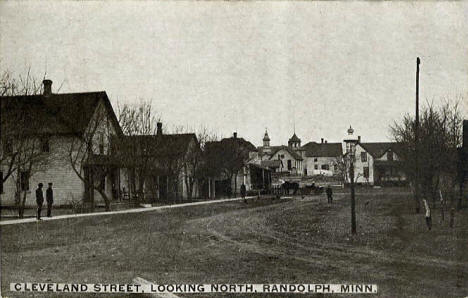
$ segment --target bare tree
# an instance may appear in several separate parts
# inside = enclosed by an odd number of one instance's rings
[[[14,77],[10,72],[5,71],[1,74],[0,81],[0,110],[1,136],[0,140],[2,145],[0,159],[0,165],[2,168],[2,186],[10,177],[15,183],[15,202],[18,209],[18,213],[19,217],[23,217],[27,196],[29,192],[29,179],[33,174],[43,170],[51,156],[48,151],[48,136],[45,132],[45,125],[42,111],[38,107],[38,98],[30,99],[24,96],[41,94],[42,86],[31,74],[30,69],[25,76]]]
[[[208,179],[208,173],[205,168],[206,160],[206,152],[205,147],[208,142],[212,142],[217,140],[217,136],[209,131],[206,127],[202,127],[197,133],[197,142],[193,144],[189,149],[184,159],[183,169],[184,175],[184,182],[186,186],[188,199],[192,199],[195,184],[198,183],[198,186],[200,186],[204,180]]]
[[[210,165],[209,170],[212,174],[218,175],[222,175],[227,178],[230,184],[231,184],[234,178],[234,195],[237,190],[237,176],[246,164],[249,157],[249,152],[256,149],[250,143],[241,138],[233,137],[235,138],[225,138],[218,142],[214,142],[210,143],[206,154],[207,163]]]
[[[94,210],[94,191],[98,191],[104,202],[106,211],[110,211],[110,205],[111,199],[105,189],[105,183],[106,179],[114,169],[116,163],[111,154],[112,144],[117,137],[117,133],[114,129],[112,122],[106,109],[104,104],[98,104],[89,124],[88,124],[83,132],[73,123],[66,122],[74,134],[65,145],[65,151],[67,156],[66,160],[80,180],[85,184],[85,197],[91,204],[91,209]],[[73,112],[79,113],[83,111],[77,110]]]
[[[157,124],[160,120],[159,116],[153,112],[152,108],[150,103],[143,103],[137,106],[124,105],[118,109],[118,119],[123,131],[124,136],[116,145],[115,155],[121,164],[129,170],[130,186],[130,197],[133,191],[136,200],[140,202],[144,200],[146,182],[150,181],[158,171],[156,165],[157,161],[156,144],[155,136],[157,133]],[[152,184],[157,186],[157,183]]]
[[[450,197],[453,205],[455,194],[455,186],[458,180],[457,172],[458,156],[457,148],[461,145],[462,117],[459,108],[458,103],[452,103],[447,100],[445,104],[438,108],[430,104],[421,113],[419,129],[419,147],[424,149],[419,151],[418,158],[416,158],[415,121],[412,116],[406,115],[400,123],[396,122],[391,127],[391,132],[396,142],[402,145],[402,149],[400,154],[402,168],[413,185],[419,181],[419,188],[423,190],[423,194],[427,199],[432,198],[434,208],[438,195],[438,190],[441,188]],[[420,201],[414,201],[417,207],[420,205]],[[415,178],[419,175],[419,179]]]

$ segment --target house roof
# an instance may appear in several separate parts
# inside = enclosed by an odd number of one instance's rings
[[[279,168],[281,165],[281,160],[273,159],[275,160],[265,160],[261,161],[261,166],[269,168]]]
[[[224,138],[220,141],[219,142],[223,145],[232,145],[236,143],[237,143],[237,145],[241,146],[245,149],[249,151],[257,151],[256,147],[250,142],[244,139],[244,138],[235,137],[232,137],[228,138]]]
[[[301,141],[294,132],[293,136],[289,139],[289,142],[299,142]]]
[[[123,139],[126,144],[133,144],[136,146],[141,146],[147,148],[149,152],[146,153],[161,157],[180,157],[186,154],[192,141],[198,142],[195,133],[188,133],[186,134],[173,134],[151,135],[142,135],[124,136]]]
[[[102,100],[109,115],[116,128],[119,135],[122,134],[118,121],[105,91],[98,92],[53,94],[48,96],[38,95],[16,96],[6,96],[1,98],[2,110],[3,115],[2,119],[15,121],[16,115],[23,114],[27,114],[30,122],[34,124],[39,124],[39,126],[31,125],[31,133],[61,134],[78,133],[83,133],[88,126],[96,108],[100,100]],[[2,121],[2,125],[10,125],[13,124]]]
[[[365,142],[367,143],[359,143],[365,150],[375,158],[379,158],[385,154],[386,152],[390,150],[398,154],[401,152],[401,147],[402,145],[395,142],[379,142],[369,143]]]
[[[273,148],[271,154],[269,154],[270,156],[270,158],[275,154],[281,150],[284,150],[288,152],[294,159],[299,160],[303,160],[303,159],[299,154],[289,147],[287,146],[274,146],[276,147],[271,147]]]
[[[306,151],[306,157],[337,157],[342,155],[342,144],[340,143],[322,143],[310,142],[301,147]]]

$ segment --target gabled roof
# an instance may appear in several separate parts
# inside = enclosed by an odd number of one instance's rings
[[[274,157],[272,156],[274,155],[281,150],[284,150],[288,152],[294,159],[299,160],[303,160],[303,158],[297,153],[294,150],[287,146],[275,146],[270,155],[270,158]]]
[[[102,100],[109,115],[119,135],[123,134],[122,133],[119,123],[105,91],[99,92],[52,94],[48,96],[38,95],[16,96],[6,96],[1,98],[2,106],[2,124],[5,125],[4,120],[15,119],[15,115],[27,113],[32,123],[40,123],[39,128],[31,125],[31,133],[44,134],[42,133],[53,134],[82,134],[88,126],[100,100]]]
[[[386,152],[390,150],[398,154],[401,152],[401,147],[402,145],[395,142],[379,142],[369,143],[365,142],[367,143],[359,143],[371,156],[375,158],[379,158],[383,156]]]
[[[310,142],[301,147],[306,151],[306,157],[337,157],[342,156],[342,144],[340,143],[324,143]]]

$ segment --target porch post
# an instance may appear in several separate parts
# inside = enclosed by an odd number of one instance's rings
[[[208,178],[208,198],[211,198],[211,178]]]
[[[215,182],[217,181],[213,180],[213,198],[216,198],[216,186]]]

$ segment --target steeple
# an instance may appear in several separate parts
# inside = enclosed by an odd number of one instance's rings
[[[263,140],[263,147],[269,147],[270,145],[270,139],[268,133],[266,128]]]
[[[354,148],[356,145],[360,140],[360,135],[357,139],[354,135],[354,130],[350,124],[350,126],[347,130],[347,135],[344,140],[346,154],[354,150]]]
[[[301,139],[297,137],[298,136],[294,133],[292,137],[290,138],[288,142],[288,146],[292,148],[299,148],[301,145]]]

